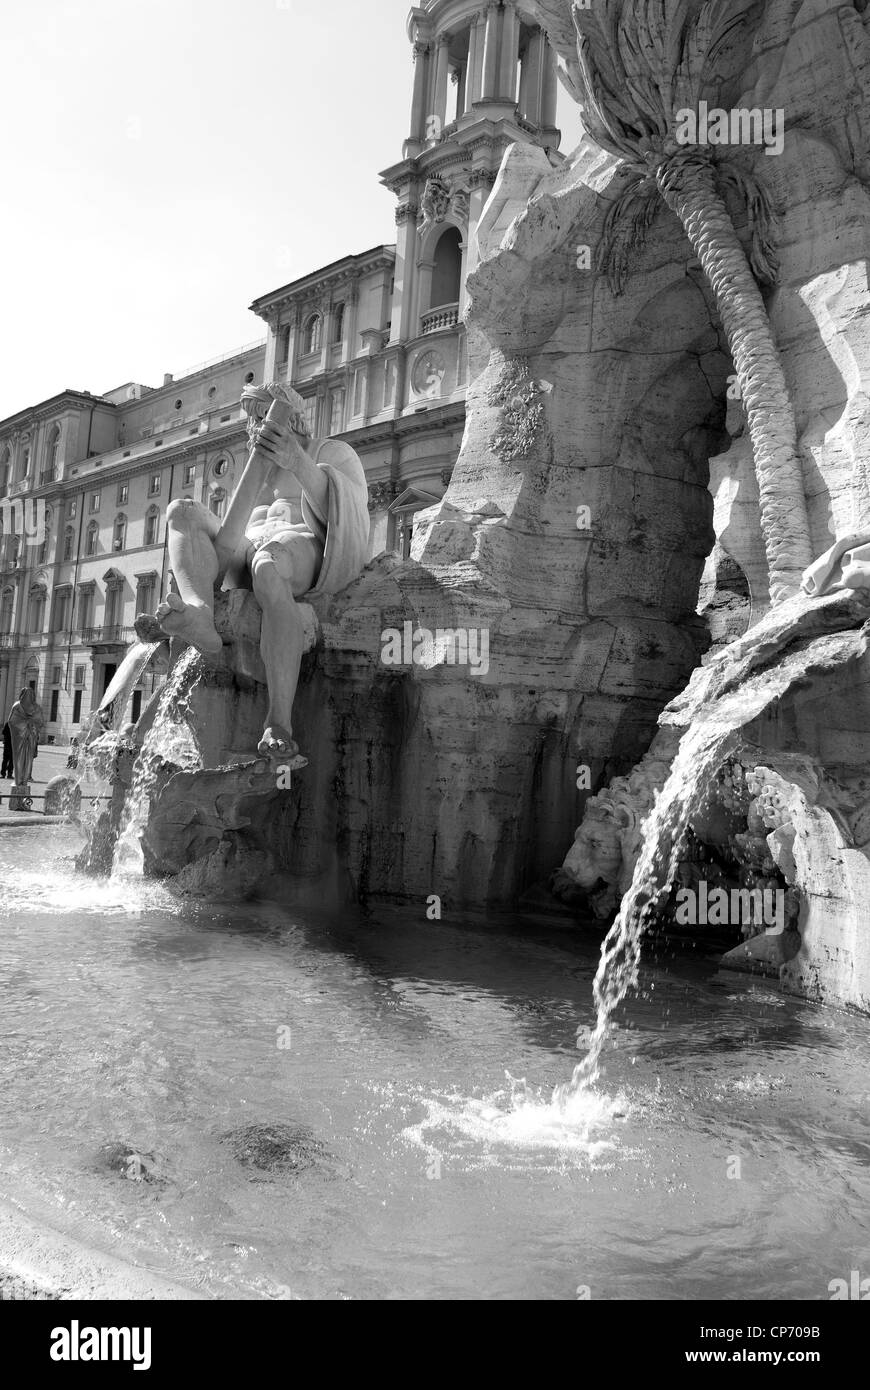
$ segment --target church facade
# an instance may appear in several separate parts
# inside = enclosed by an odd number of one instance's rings
[[[468,364],[464,323],[467,278],[477,262],[476,227],[507,147],[518,140],[540,144],[558,161],[555,57],[543,33],[513,0],[433,0],[410,11],[407,29],[414,67],[410,125],[401,160],[380,175],[395,200],[395,241],[343,259],[257,297],[250,307],[266,328],[266,338],[151,387],[131,382],[100,395],[68,390],[0,421],[0,705],[4,718],[22,686],[30,686],[44,709],[47,739],[60,743],[85,731],[128,645],[137,613],[152,611],[170,582],[165,513],[171,500],[191,496],[221,515],[245,464],[247,441],[240,392],[250,381],[288,381],[303,397],[312,434],[341,436],[359,452],[369,481],[372,556],[387,548],[408,555],[415,513],[443,496],[463,438]],[[133,718],[153,688],[156,674],[147,672],[133,699]]]

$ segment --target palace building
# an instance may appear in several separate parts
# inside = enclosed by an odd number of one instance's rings
[[[266,339],[218,357],[154,388],[131,382],[98,396],[71,389],[0,421],[0,706],[4,719],[21,686],[31,686],[45,712],[48,741],[63,742],[86,729],[131,639],[135,615],[153,610],[169,584],[165,511],[174,498],[195,497],[221,516],[246,460],[247,440],[240,394],[246,382],[287,381],[304,397],[310,430],[347,439],[362,458],[370,484],[371,552],[409,553],[415,513],[442,497],[457,457],[464,429],[467,362],[464,319],[467,277],[477,263],[476,227],[507,147],[518,140],[539,144],[558,162],[556,59],[543,33],[513,0],[432,0],[411,10],[407,25],[414,66],[410,125],[401,160],[380,175],[395,200],[396,242],[351,255],[256,298],[250,308],[266,327]],[[150,671],[132,700],[134,719],[157,678]]]

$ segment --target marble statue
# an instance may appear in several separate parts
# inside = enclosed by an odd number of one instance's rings
[[[10,797],[9,810],[30,810],[32,806],[29,785],[40,736],[45,721],[41,706],[36,702],[33,692],[28,686],[21,690],[18,701],[13,704],[8,721],[11,733],[14,771],[14,784]]]
[[[848,589],[857,590],[870,588],[870,534],[863,532],[854,532],[843,536],[803,573],[801,588],[811,597],[820,597],[831,592]]]
[[[360,573],[368,557],[369,532],[368,491],[363,467],[355,451],[343,441],[309,437],[302,398],[285,383],[246,387],[241,399],[247,414],[251,453],[223,520],[191,498],[172,502],[167,513],[169,554],[177,591],[169,594],[153,616],[137,622],[137,635],[149,641],[161,635],[179,639],[197,648],[206,658],[218,656],[223,646],[214,624],[214,588],[252,587],[262,611],[261,650],[267,676],[269,708],[259,754],[294,757],[300,753],[292,735],[292,712],[304,646],[304,629],[297,603],[342,590]],[[290,406],[290,421],[285,427],[265,418],[275,399]],[[301,488],[301,521],[296,519]]]

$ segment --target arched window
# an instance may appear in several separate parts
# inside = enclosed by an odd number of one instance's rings
[[[63,551],[63,560],[68,561],[72,560],[75,541],[74,527],[68,526],[65,530],[64,534]]]
[[[121,513],[116,517],[113,530],[113,551],[118,552],[124,550],[126,543],[127,519],[125,514]]]
[[[224,488],[220,487],[214,489],[211,494],[209,501],[209,507],[213,514],[220,518],[223,518],[226,502],[226,492]]]
[[[51,537],[51,533],[53,517],[53,512],[51,506],[46,506],[45,513],[45,528],[44,539],[37,549],[36,554],[35,564],[39,566],[44,564],[47,560]]]
[[[46,446],[45,467],[45,471],[49,476],[45,481],[50,481],[54,478],[56,470],[60,439],[60,426],[56,424],[51,431]]]
[[[9,563],[12,568],[17,567],[19,563],[21,540],[20,536],[16,534],[11,536],[9,546]]]
[[[44,585],[36,585],[31,589],[30,594],[28,621],[28,631],[32,634],[39,634],[43,632],[45,617],[46,589]]]
[[[145,520],[145,532],[144,545],[149,546],[157,544],[159,527],[159,510],[155,505],[148,509]]]
[[[448,226],[440,237],[435,248],[430,300],[430,308],[456,304],[460,299],[462,258],[461,235],[457,228]]]
[[[303,355],[320,352],[322,343],[322,319],[320,315],[315,313],[306,322],[303,333]]]
[[[333,320],[332,343],[337,346],[342,343],[344,335],[345,304],[341,303],[334,309]]]
[[[0,494],[6,493],[9,483],[10,453],[7,446],[0,455]]]
[[[30,454],[31,452],[29,443],[24,443],[21,447],[18,459],[18,467],[17,467],[14,482],[22,482],[28,475],[30,464]]]
[[[14,590],[9,587],[4,589],[0,601],[0,635],[10,635],[12,628],[14,609]]]
[[[86,556],[93,556],[97,554],[99,527],[97,521],[92,521],[88,527],[86,537]]]

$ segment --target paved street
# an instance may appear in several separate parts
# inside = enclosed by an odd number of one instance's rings
[[[57,747],[45,745],[40,747],[34,765],[34,775],[31,782],[31,791],[34,802],[34,810],[30,812],[9,812],[8,807],[9,797],[13,783],[11,778],[0,782],[0,828],[13,825],[44,824],[47,819],[52,824],[61,818],[54,817],[45,818],[42,813],[45,786],[53,777],[67,772],[66,761],[70,751],[67,746]]]

